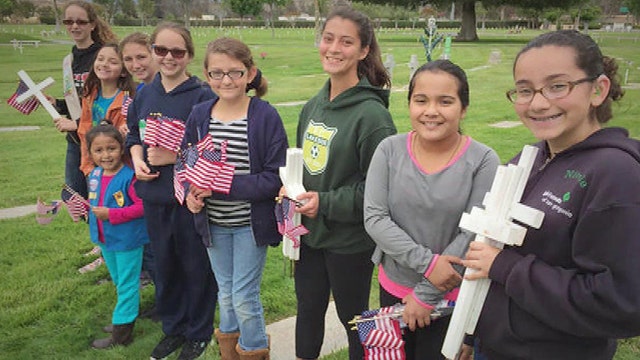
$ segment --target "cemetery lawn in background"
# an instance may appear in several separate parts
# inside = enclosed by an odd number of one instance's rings
[[[100,329],[109,322],[116,295],[112,284],[95,285],[109,274],[104,266],[91,273],[79,274],[76,269],[94,259],[81,256],[92,247],[85,224],[73,223],[64,211],[47,226],[37,225],[33,215],[0,221],[0,322],[0,358],[20,359],[145,359],[161,336],[160,325],[143,318],[136,323],[134,343],[128,347],[102,351],[91,350],[89,344],[94,337],[103,335]],[[49,26],[3,26],[0,31],[0,51],[0,127],[32,125],[41,127],[36,131],[0,132],[0,208],[35,204],[38,197],[46,201],[60,198],[66,145],[63,135],[55,130],[47,113],[42,108],[28,116],[22,115],[4,103],[17,87],[17,70],[24,69],[37,83],[50,76],[56,81],[46,93],[61,98],[61,62],[72,46],[64,32],[41,37],[40,32],[54,30]],[[511,68],[516,52],[539,31],[524,31],[520,34],[507,34],[505,30],[479,31],[482,41],[475,43],[453,43],[451,59],[466,70],[470,83],[471,104],[462,126],[463,132],[494,148],[505,162],[522,149],[523,144],[536,141],[524,127],[498,128],[488,125],[508,121],[519,122],[504,94],[512,85]],[[222,35],[239,38],[249,44],[256,62],[269,82],[269,91],[264,98],[277,108],[285,124],[290,144],[294,145],[298,115],[303,105],[290,104],[306,101],[318,91],[327,79],[320,65],[312,31],[308,29],[277,29],[272,39],[271,30],[247,29],[191,28],[196,45],[196,56],[189,69],[192,73],[202,78],[202,63],[207,42]],[[418,41],[423,29],[381,29],[377,34],[383,55],[392,54],[395,60],[390,109],[399,132],[407,132],[410,127],[406,99],[410,56],[416,54],[420,63],[425,61],[423,44]],[[278,247],[269,250],[262,288],[262,297],[268,323],[295,314],[295,294],[289,266]],[[640,54],[636,50],[640,43],[640,33],[615,33],[593,32],[605,54],[618,58],[621,77],[629,70],[628,83],[640,84]],[[620,105],[614,107],[614,118],[610,125],[627,127],[633,137],[640,138],[640,86],[628,90]],[[640,357],[640,338],[621,341],[615,360],[630,360]],[[13,38],[41,40],[39,47],[25,46],[22,52],[13,49],[9,42]],[[134,31],[152,32],[152,28],[119,27],[114,29],[120,37]],[[153,302],[153,289],[147,286],[142,293],[142,307]],[[492,51],[500,51],[501,62],[488,67],[488,59]],[[372,307],[377,307],[377,282],[372,278]],[[347,359],[346,351],[322,358],[334,360]],[[217,359],[217,349],[209,348],[204,359]],[[436,48],[433,57],[438,57],[442,51]]]

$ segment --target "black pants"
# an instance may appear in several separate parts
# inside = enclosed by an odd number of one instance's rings
[[[205,247],[194,226],[193,215],[186,207],[178,205],[157,205],[144,202],[145,217],[155,262],[156,306],[162,322],[163,332],[168,335],[183,335],[186,339],[196,341],[210,341],[213,331],[213,323],[218,290]]]
[[[295,273],[295,286],[298,305],[297,310],[296,333],[296,356],[303,359],[313,359],[318,358],[321,350],[325,328],[324,320],[331,292],[334,298],[338,316],[348,335],[349,355],[349,360],[362,360],[364,355],[362,346],[356,331],[351,330],[348,322],[355,316],[368,309],[368,305],[373,267],[371,257],[373,250],[354,254],[337,254],[327,250],[319,250],[310,248],[303,243],[301,247],[300,260],[296,262]]]
[[[405,352],[407,360],[436,360],[445,359],[441,352],[442,346],[451,317],[450,315],[442,318],[431,321],[430,325],[423,328],[418,328],[414,331],[410,331],[407,327],[403,332],[403,339],[405,342]],[[381,307],[390,306],[402,302],[402,299],[396,297],[389,293],[380,286],[379,298]]]

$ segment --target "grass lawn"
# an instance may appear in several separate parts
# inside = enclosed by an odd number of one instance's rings
[[[107,351],[94,351],[89,348],[90,341],[101,334],[101,327],[109,322],[116,295],[111,284],[95,284],[108,275],[105,266],[92,273],[80,275],[76,269],[89,261],[81,255],[92,248],[86,226],[73,223],[66,214],[62,214],[47,226],[37,225],[32,216],[0,221],[0,359],[148,359],[149,352],[162,335],[158,324],[143,319],[136,323],[136,341],[127,348],[117,348]],[[45,26],[0,26],[0,127],[31,125],[41,127],[36,131],[0,132],[0,208],[34,204],[39,197],[45,200],[58,199],[63,180],[65,145],[64,137],[54,129],[46,112],[41,109],[29,116],[23,116],[4,103],[15,90],[18,70],[25,69],[37,83],[50,76],[56,81],[47,92],[61,98],[61,62],[72,46],[64,32],[41,38],[41,30],[53,30]],[[527,40],[539,33],[534,30],[512,35],[498,30],[478,33],[483,41],[475,43],[453,43],[451,59],[467,70],[471,91],[471,105],[462,126],[464,132],[495,149],[505,162],[534,139],[524,127],[500,128],[488,126],[495,123],[519,120],[503,94],[512,84],[511,69],[514,56]],[[319,63],[312,30],[303,29],[278,29],[273,37],[270,30],[242,29],[194,28],[192,32],[196,43],[196,57],[189,69],[193,74],[202,75],[203,53],[207,42],[222,35],[240,38],[250,45],[258,65],[269,82],[270,89],[265,99],[275,105],[284,121],[292,144],[301,103],[314,95],[326,80]],[[628,89],[624,99],[614,111],[612,126],[625,126],[635,138],[640,138],[640,124],[636,121],[640,110],[640,51],[640,33],[621,34],[593,32],[604,52],[619,59],[621,77],[634,86]],[[406,93],[409,71],[408,63],[412,54],[424,61],[424,49],[418,39],[422,33],[421,29],[383,29],[377,33],[384,58],[391,53],[397,64],[393,71],[393,85],[390,108],[400,133],[409,129]],[[295,314],[295,298],[289,263],[283,259],[279,248],[272,248],[269,252],[262,288],[262,296],[268,323]],[[640,338],[622,341],[616,360],[640,358]],[[38,48],[27,45],[21,51],[8,44],[13,38],[42,40]],[[149,286],[142,293],[142,305],[152,302],[153,292]],[[488,66],[489,56],[494,50],[500,53],[501,63]],[[114,30],[121,36],[141,29],[121,27]],[[348,358],[345,351],[323,358],[335,360]],[[215,350],[209,349],[206,359],[218,359]],[[372,308],[377,304],[375,292],[372,296]]]

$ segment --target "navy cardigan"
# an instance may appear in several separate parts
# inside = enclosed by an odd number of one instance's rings
[[[288,143],[287,136],[281,119],[277,111],[267,102],[252,96],[248,110],[247,135],[250,163],[250,174],[244,175],[234,175],[229,194],[213,193],[212,198],[223,200],[242,200],[251,202],[251,226],[257,246],[270,245],[276,247],[283,238],[277,230],[274,208],[275,204],[274,200],[282,185],[279,176],[279,168],[285,166]],[[218,99],[213,99],[194,106],[186,124],[184,143],[195,144],[208,133],[212,107]],[[206,211],[202,211],[195,216],[196,226],[206,245],[210,245],[210,235]]]

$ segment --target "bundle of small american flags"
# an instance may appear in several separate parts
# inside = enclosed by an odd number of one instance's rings
[[[28,86],[21,80],[15,93],[7,100],[7,104],[8,104],[24,114],[27,115],[36,110],[40,104],[38,100],[34,95],[30,97],[21,103],[17,102],[17,98],[28,90]]]
[[[294,221],[295,209],[300,203],[288,197],[285,196],[276,198],[275,214],[279,233],[287,237],[292,240],[294,249],[300,247],[300,236],[308,234],[309,230],[302,224],[296,225]]]
[[[68,185],[64,184],[62,192],[62,201],[53,201],[48,204],[38,198],[36,206],[36,220],[39,224],[44,225],[49,224],[58,213],[58,211],[63,204],[65,205],[70,216],[74,222],[87,219],[89,214],[90,203]]]
[[[145,133],[143,142],[149,146],[157,146],[174,152],[178,152],[184,136],[185,129],[185,125],[181,120],[167,117],[160,114],[150,114],[146,119]]]
[[[216,149],[211,135],[207,134],[195,145],[186,146],[179,154],[174,169],[174,189],[175,197],[181,205],[184,201],[186,193],[191,185],[201,189],[227,194],[230,192],[235,166],[227,162],[227,153],[226,155],[227,142],[225,141],[220,144],[220,149]]]
[[[356,326],[360,340],[364,348],[364,360],[402,360],[406,359],[400,321],[402,314],[402,309],[397,306],[389,306],[378,309],[365,311],[359,316],[352,321]]]
[[[88,212],[91,207],[90,203],[68,185],[65,183],[63,190],[62,197],[65,204],[67,208],[69,214],[74,222],[78,222],[79,220],[88,218]]]

